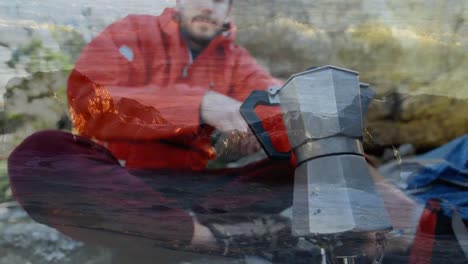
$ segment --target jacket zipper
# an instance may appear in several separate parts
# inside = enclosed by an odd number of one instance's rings
[[[187,45],[186,49],[188,53],[189,61],[183,68],[182,73],[182,77],[183,79],[187,79],[189,75],[189,69],[192,65],[194,62],[193,56],[191,51],[189,47]],[[209,73],[210,83],[208,88],[211,89],[213,89],[215,85],[214,81],[213,80],[212,72],[213,64],[212,66],[210,61]],[[206,53],[206,50],[199,54],[199,56],[202,56],[205,51]],[[209,49],[211,47],[209,46],[205,49]]]
[[[189,68],[193,63],[193,57],[192,52],[191,52],[189,47],[187,47],[187,50],[189,58],[189,62],[184,66],[182,74],[183,79],[186,79],[188,76],[188,72]]]

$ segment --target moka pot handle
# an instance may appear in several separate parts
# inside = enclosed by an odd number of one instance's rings
[[[267,154],[269,158],[277,160],[289,160],[291,157],[291,152],[280,152],[275,149],[270,137],[264,128],[261,121],[255,112],[256,106],[261,105],[271,106],[280,105],[277,103],[271,103],[270,101],[269,94],[265,91],[258,90],[254,90],[247,98],[243,103],[240,108],[240,112],[243,117],[254,134]]]

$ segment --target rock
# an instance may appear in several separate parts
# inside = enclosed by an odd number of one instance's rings
[[[62,234],[56,230],[47,226],[34,222],[20,206],[16,202],[0,203],[0,264],[48,264],[52,263],[65,264],[105,264],[154,263],[157,258],[157,263],[172,264],[179,264],[183,263],[190,264],[240,264],[245,263],[243,259],[226,258],[221,256],[202,255],[189,252],[182,252],[157,248],[153,246],[149,251],[147,248],[138,250],[129,248],[125,249],[111,249],[94,245],[87,244],[73,239]],[[122,235],[119,236],[115,235],[110,239],[123,239]]]
[[[0,264],[15,264],[32,263],[36,264],[49,263],[87,263],[104,264],[111,263],[112,251],[108,249],[85,245],[81,242],[73,240],[63,235],[54,229],[41,224],[36,223],[15,203],[5,203],[0,205],[0,247],[2,251],[2,255],[0,258]]]
[[[405,1],[338,1],[334,0],[318,1],[287,1],[277,0],[266,3],[256,0],[237,1],[234,13],[239,30],[237,41],[251,52],[274,76],[286,79],[290,76],[313,66],[334,65],[358,71],[362,82],[368,83],[375,88],[379,99],[374,101],[369,110],[368,134],[366,138],[366,149],[380,154],[385,147],[393,148],[406,143],[413,144],[417,152],[440,146],[455,138],[468,132],[468,125],[463,113],[467,105],[468,95],[466,71],[468,67],[467,42],[463,37],[468,29],[466,21],[456,19],[465,16],[463,9],[456,8],[462,1],[436,4],[439,9],[434,9],[424,1],[416,3]],[[440,10],[445,10],[450,16],[436,16]],[[421,23],[426,16],[432,18],[431,23]],[[419,8],[408,8],[415,4]]]
[[[377,107],[371,105],[369,112],[374,112],[369,117],[367,123],[367,133],[365,140],[367,149],[397,146],[407,143],[411,143],[418,152],[423,151],[440,146],[453,139],[468,133],[468,115],[465,113],[468,108],[468,99],[460,99],[444,96],[422,94],[402,95],[401,94],[386,105],[381,103]]]

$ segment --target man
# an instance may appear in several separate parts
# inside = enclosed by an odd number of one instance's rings
[[[103,239],[84,235],[85,230],[103,231],[148,238],[162,246],[195,248],[229,254],[233,247],[245,252],[294,246],[294,239],[290,238],[289,220],[278,214],[292,205],[293,167],[289,161],[275,162],[266,159],[240,168],[208,169],[210,161],[218,161],[223,164],[257,152],[261,149],[239,113],[239,105],[254,89],[264,89],[281,84],[258,65],[246,50],[233,43],[235,31],[230,19],[232,0],[178,0],[175,9],[167,9],[159,16],[129,16],[109,26],[84,49],[69,78],[68,93],[71,115],[76,135],[55,131],[38,132],[27,139],[9,157],[9,172],[14,196],[34,219],[57,229],[73,237],[89,241]],[[290,150],[282,121],[269,110],[258,109],[264,127],[273,135],[273,143],[280,152]],[[393,190],[386,186],[387,194],[395,196]],[[392,199],[401,206],[401,199]],[[411,201],[403,201],[411,207]]]
[[[175,9],[166,9],[160,16],[132,15],[114,23],[108,27],[85,47],[69,78],[68,95],[75,136],[59,131],[39,132],[25,140],[11,155],[9,161],[9,173],[15,197],[32,217],[76,238],[82,238],[76,228],[103,230],[146,237],[179,247],[191,247],[225,251],[224,244],[227,238],[234,244],[249,244],[249,239],[255,246],[270,247],[273,235],[290,234],[286,219],[276,214],[289,206],[291,201],[293,168],[289,162],[275,162],[264,160],[243,168],[210,170],[207,161],[214,160],[225,163],[259,151],[260,147],[239,112],[240,103],[255,89],[264,89],[281,84],[258,65],[246,50],[233,43],[235,30],[230,20],[232,0],[178,0]],[[274,143],[281,150],[289,149],[286,135],[274,131],[285,131],[278,117],[260,109],[264,126],[275,134]],[[241,231],[231,225],[231,221],[236,223],[249,222]]]
[[[246,51],[232,43],[235,32],[229,21],[231,1],[177,1],[177,12],[167,9],[160,17],[140,16],[130,16],[110,26],[86,47],[69,79],[68,92],[74,127],[77,133],[109,143],[109,149],[129,168],[166,168],[200,170],[205,169],[207,160],[212,159],[214,155],[209,137],[200,136],[211,134],[213,127],[224,133],[233,130],[245,133],[249,130],[239,111],[240,104],[253,89],[264,89],[281,83],[259,67]],[[128,140],[140,141],[129,146]],[[245,150],[258,151],[258,146]]]

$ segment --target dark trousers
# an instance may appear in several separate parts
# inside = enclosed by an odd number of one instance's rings
[[[129,170],[121,166],[113,155],[104,147],[86,138],[59,131],[42,131],[34,134],[23,141],[11,154],[8,161],[8,171],[14,197],[36,221],[53,227],[74,238],[88,240],[90,236],[82,236],[79,230],[106,232],[115,232],[130,236],[137,236],[163,243],[171,243],[175,246],[189,244],[193,234],[193,221],[189,211],[197,217],[212,216],[227,218],[234,214],[275,214],[290,206],[292,201],[293,171],[288,163],[265,161],[239,169],[198,172],[162,170]]]

